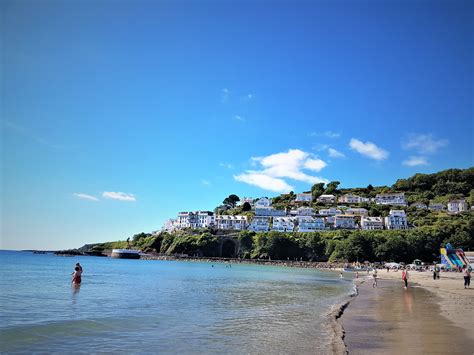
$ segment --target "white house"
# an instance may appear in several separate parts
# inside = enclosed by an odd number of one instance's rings
[[[298,193],[295,201],[300,202],[311,202],[313,200],[312,193]]]
[[[406,206],[407,204],[405,198],[404,193],[388,193],[384,194],[377,194],[375,200],[376,204],[387,205],[391,205]]]
[[[338,200],[339,203],[360,203],[361,201],[361,197],[356,195],[350,194],[346,194],[339,197]]]
[[[355,227],[355,221],[354,216],[350,215],[338,215],[334,216],[334,226],[335,228],[344,229],[354,229]]]
[[[297,230],[300,232],[309,232],[316,231],[325,230],[325,223],[323,218],[315,218],[308,216],[302,216],[298,217],[298,225]]]
[[[270,198],[265,197],[263,197],[259,199],[255,202],[255,207],[267,207],[271,206],[272,203]]]
[[[345,211],[345,214],[355,215],[366,216],[368,215],[368,210],[364,208],[350,208]]]
[[[286,210],[282,210],[276,209],[273,207],[257,207],[256,205],[255,210],[255,215],[258,216],[286,216]]]
[[[309,207],[299,207],[296,211],[298,216],[312,216],[314,213],[314,209]]]
[[[254,207],[254,199],[251,197],[244,197],[238,201],[237,205],[240,206],[241,206],[247,202],[249,203],[251,207]]]
[[[437,212],[443,211],[445,208],[444,204],[440,203],[430,203],[428,207],[429,210]]]
[[[410,207],[414,207],[418,209],[428,209],[428,206],[425,204],[420,202],[416,202],[412,204],[411,203]]]
[[[383,217],[374,217],[362,216],[361,219],[361,228],[364,230],[380,230],[384,229],[384,224]]]
[[[177,219],[177,225],[179,229],[188,228],[194,228],[192,229],[201,228],[206,228],[210,227],[214,225],[214,216],[213,212],[209,211],[196,211],[194,212],[179,212]]]
[[[254,217],[253,217],[248,229],[252,231],[259,232],[268,231],[270,226],[269,219],[269,217],[256,216]]]
[[[342,214],[342,211],[333,207],[332,207],[328,209],[322,209],[318,211],[318,214],[321,215],[327,216],[339,214]]]
[[[323,194],[317,198],[317,202],[326,203],[335,203],[336,201],[336,197],[334,195],[330,194]]]
[[[215,217],[215,222],[217,226],[218,229],[223,230],[246,230],[247,226],[247,217],[245,216],[237,215],[233,216],[229,215],[221,215]]]
[[[385,217],[385,224],[387,229],[392,229],[397,230],[404,229],[408,229],[408,227],[407,218],[404,210],[390,210],[389,215],[389,216]]]
[[[273,231],[288,232],[292,232],[294,229],[294,218],[292,217],[274,217],[273,220],[273,224],[272,229]]]
[[[449,201],[447,206],[448,208],[448,212],[455,213],[463,212],[468,210],[468,208],[467,204],[464,199],[460,199],[462,200],[453,200]]]
[[[162,228],[163,231],[167,231],[170,232],[177,230],[179,228],[179,224],[177,219],[168,219],[164,224]]]

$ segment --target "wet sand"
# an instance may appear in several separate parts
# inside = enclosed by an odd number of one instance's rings
[[[400,280],[389,280],[390,276],[379,280],[379,288],[373,289],[371,279],[359,286],[359,295],[350,302],[340,320],[345,332],[344,341],[350,354],[439,354],[443,353],[458,354],[474,354],[474,341],[472,335],[474,324],[474,313],[472,307],[465,309],[464,326],[455,323],[443,315],[443,311],[440,305],[443,299],[434,293],[414,284],[405,291]],[[474,290],[463,290],[467,293],[460,299],[474,299]],[[454,308],[463,313],[462,304],[456,303]]]

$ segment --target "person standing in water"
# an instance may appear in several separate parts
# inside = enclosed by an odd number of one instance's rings
[[[80,266],[76,266],[74,270],[75,270],[72,275],[72,280],[71,282],[73,286],[80,286],[82,280],[81,279],[82,272]]]
[[[378,287],[377,282],[377,269],[374,269],[373,272],[372,277],[373,275],[373,288]]]
[[[405,268],[402,272],[402,280],[403,280],[405,285],[405,289],[407,289],[408,285],[408,270],[405,270]]]

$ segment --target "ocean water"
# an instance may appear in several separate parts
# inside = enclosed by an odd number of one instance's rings
[[[331,332],[326,316],[333,306],[341,303],[353,289],[350,280],[340,280],[338,273],[324,272],[315,270],[269,266],[196,262],[130,260],[94,257],[60,257],[49,254],[44,255],[25,252],[0,251],[0,352],[51,352],[74,353],[84,352],[169,353],[224,353],[228,354],[255,353],[329,353]],[[84,269],[81,286],[77,289],[70,287],[71,273],[76,262],[80,262]]]

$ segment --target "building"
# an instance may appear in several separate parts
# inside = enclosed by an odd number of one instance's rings
[[[448,209],[448,212],[454,213],[458,213],[463,212],[468,210],[468,208],[467,204],[464,199],[460,199],[462,200],[453,200],[449,201],[447,205]]]
[[[334,195],[330,194],[323,194],[317,198],[317,202],[326,203],[335,203],[336,201],[336,197]]]
[[[322,218],[315,218],[308,216],[301,216],[297,218],[298,222],[298,226],[297,228],[298,232],[309,232],[325,230],[326,229],[324,219]]]
[[[366,230],[380,230],[384,229],[384,222],[383,217],[374,217],[362,216],[361,219],[361,229]]]
[[[190,228],[194,229],[201,228],[206,228],[214,226],[214,216],[213,212],[209,211],[197,211],[193,212],[179,212],[177,219],[177,229]]]
[[[273,231],[286,232],[292,232],[294,229],[295,224],[294,222],[294,218],[292,217],[274,217],[273,220],[273,224],[272,229]]]
[[[347,194],[343,195],[338,198],[338,202],[341,203],[351,204],[354,203],[360,203],[362,198],[359,196],[358,196],[351,194]]]
[[[322,209],[318,211],[319,216],[320,215],[327,216],[339,214],[342,214],[342,211],[333,207],[332,208],[326,209]]]
[[[437,212],[443,211],[445,208],[444,204],[440,203],[430,203],[428,207],[429,210]]]
[[[168,219],[164,224],[162,228],[163,231],[166,231],[171,232],[176,230],[179,229],[179,224],[177,219]]]
[[[416,202],[410,205],[410,207],[413,207],[419,209],[428,209],[428,206],[425,204],[420,202]]]
[[[255,210],[255,215],[258,216],[286,216],[286,210],[282,210],[276,209],[272,207],[257,207],[256,205]]]
[[[345,214],[353,215],[366,216],[368,215],[368,210],[364,208],[350,208],[345,211]]]
[[[297,212],[297,216],[310,216],[314,215],[314,209],[309,207],[300,207],[295,211]]]
[[[390,216],[385,217],[385,225],[387,229],[399,230],[404,229],[408,229],[408,227],[407,218],[404,210],[390,210],[389,215]]]
[[[296,202],[311,202],[313,200],[312,193],[298,193],[296,196]]]
[[[344,215],[340,214],[342,215],[335,215],[334,218],[334,228],[341,229],[354,229],[355,227],[355,221],[354,216],[350,215]]]
[[[252,208],[253,206],[254,208],[254,199],[250,197],[243,197],[239,202],[238,200],[237,206],[241,206],[245,203],[248,202]]]
[[[237,215],[233,216],[229,215],[221,215],[215,217],[215,225],[216,223],[218,229],[223,230],[246,230],[248,225],[246,216]]]
[[[270,198],[265,197],[263,197],[259,199],[255,202],[255,207],[270,207],[272,203]]]
[[[256,217],[253,217],[251,222],[248,228],[248,230],[259,232],[268,231],[270,226],[269,219],[269,217],[258,216],[254,216]]]
[[[385,205],[406,206],[407,204],[405,198],[404,193],[387,193],[385,194],[377,194],[375,200],[376,204]]]

